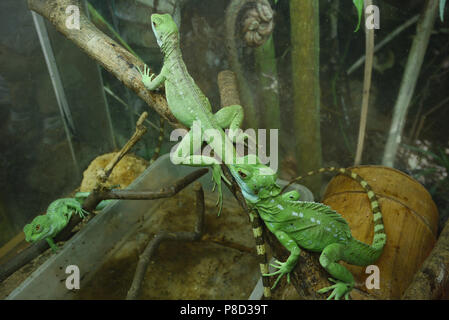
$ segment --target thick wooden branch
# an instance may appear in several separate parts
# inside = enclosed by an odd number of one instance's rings
[[[78,0],[28,0],[28,7],[50,21],[58,31],[75,44],[94,60],[111,73],[127,87],[131,89],[151,107],[154,109],[174,127],[182,127],[173,116],[168,107],[164,94],[146,90],[141,80],[141,76],[136,67],[138,66],[143,70],[144,63],[105,34],[95,27],[84,13]],[[66,23],[69,16],[66,12],[66,8],[72,4],[80,8],[80,30],[67,28]]]

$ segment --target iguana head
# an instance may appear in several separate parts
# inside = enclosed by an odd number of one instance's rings
[[[29,224],[25,225],[23,230],[25,234],[26,241],[32,243],[45,238],[52,235],[53,227],[52,229],[50,218],[46,215],[40,215],[33,219],[33,221]]]
[[[151,21],[152,29],[157,41],[158,45],[162,48],[163,45],[167,43],[167,38],[172,35],[178,35],[178,28],[171,15],[167,14],[151,14]]]
[[[243,157],[244,164],[233,164],[229,166],[231,173],[239,185],[246,200],[254,203],[262,199],[275,196],[280,193],[281,189],[276,183],[277,175],[272,169],[265,165],[258,162],[258,160],[249,156]]]

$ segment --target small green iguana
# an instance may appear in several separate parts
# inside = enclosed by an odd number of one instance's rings
[[[213,114],[210,102],[202,92],[188,72],[183,60],[179,44],[179,34],[177,26],[169,14],[151,14],[151,20],[152,28],[158,43],[164,56],[164,63],[159,75],[150,74],[149,68],[145,64],[143,72],[138,68],[142,78],[142,82],[148,90],[154,90],[165,84],[166,97],[169,108],[178,121],[190,129],[197,122],[201,129],[201,133],[207,142],[218,156],[226,163],[231,163],[237,156],[232,142],[222,129],[228,128],[232,131],[237,132],[243,120],[243,110],[241,106],[237,105],[228,106],[220,109],[217,113]],[[213,178],[219,194],[218,204],[220,214],[222,207],[222,200],[221,177],[228,183],[220,166],[220,161],[212,157],[201,155],[191,155],[197,150],[192,150],[193,142],[193,133],[191,129],[183,138],[173,154],[183,159],[182,164],[197,166],[212,166]]]
[[[374,237],[372,245],[368,245],[353,238],[348,224],[342,216],[324,204],[312,202],[298,201],[299,195],[295,190],[282,194],[281,189],[276,182],[277,174],[263,164],[255,165],[239,164],[229,167],[232,174],[241,188],[244,196],[250,208],[257,211],[267,227],[290,253],[286,262],[277,261],[272,266],[279,269],[272,273],[265,273],[264,276],[270,276],[279,275],[272,288],[276,286],[283,275],[287,273],[287,280],[290,281],[290,273],[297,263],[301,248],[316,252],[322,252],[319,260],[324,269],[330,273],[333,278],[334,285],[321,289],[317,292],[322,293],[333,290],[328,299],[339,299],[344,296],[346,300],[355,284],[353,275],[343,266],[337,262],[342,260],[350,264],[364,266],[374,263],[382,253],[386,240],[382,216],[376,196],[367,182],[355,173],[346,169],[324,168],[318,172],[331,171],[337,171],[354,179],[364,188],[370,201],[374,216]]]
[[[238,130],[243,120],[243,108],[239,105],[233,105],[221,108],[214,115],[209,101],[196,84],[188,72],[183,60],[179,44],[179,34],[177,26],[169,14],[151,14],[151,21],[152,28],[158,43],[164,56],[164,61],[162,69],[159,75],[150,74],[148,67],[145,64],[143,72],[139,69],[145,87],[149,90],[154,90],[164,83],[167,102],[170,109],[179,122],[191,129],[195,122],[199,122],[203,134],[211,131],[216,133],[215,138],[206,136],[205,140],[228,167],[232,166],[236,159],[236,154],[233,143],[225,133],[223,128],[229,128],[231,133]],[[230,184],[224,176],[218,160],[202,155],[192,155],[193,151],[189,147],[193,145],[192,140],[192,130],[182,139],[174,153],[176,156],[181,154],[184,159],[183,164],[195,166],[212,166],[212,174],[218,193],[219,215],[222,209],[222,199],[221,178]],[[261,222],[257,216],[250,215],[254,235],[262,274],[268,272],[268,266],[265,247],[262,235],[260,231]],[[265,298],[270,298],[269,278],[263,278]],[[235,134],[237,140],[246,136]]]
[[[88,212],[82,209],[82,201],[88,196],[89,192],[78,192],[75,196],[75,198],[63,198],[55,200],[48,206],[46,214],[35,217],[32,222],[26,225],[23,230],[25,234],[25,238],[27,242],[33,243],[40,240],[45,239],[48,243],[53,251],[56,252],[58,248],[52,239],[68,224],[73,213],[79,214],[79,216],[83,219]],[[97,205],[96,210],[101,210],[112,200],[103,200]]]

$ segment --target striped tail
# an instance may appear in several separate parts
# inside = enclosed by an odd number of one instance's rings
[[[269,273],[268,266],[268,261],[266,251],[266,247],[265,242],[263,238],[263,229],[260,217],[254,211],[250,211],[250,219],[255,240],[256,244],[257,253],[260,269],[262,275],[263,291],[264,299],[271,299],[271,290],[270,281],[269,277],[263,276],[265,274]]]
[[[164,128],[165,122],[163,118],[161,116],[160,121],[160,126],[159,130],[158,143],[154,151],[154,153],[151,159],[150,160],[149,165],[153,164],[156,161],[160,154],[161,148],[163,142],[164,134]]]
[[[374,227],[374,233],[373,242],[371,246],[375,251],[381,251],[386,243],[386,235],[385,233],[382,215],[378,200],[376,195],[369,184],[361,176],[354,172],[348,169],[342,168],[329,167],[327,168],[321,168],[317,170],[310,171],[304,176],[300,176],[292,180],[282,189],[282,193],[286,190],[288,186],[302,179],[319,173],[332,172],[338,172],[354,180],[360,184],[367,194],[371,207],[373,213]]]

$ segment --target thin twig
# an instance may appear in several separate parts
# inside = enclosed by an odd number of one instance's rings
[[[116,153],[114,157],[108,164],[104,169],[99,170],[98,174],[99,180],[104,184],[112,172],[113,169],[116,165],[129,151],[141,138],[146,132],[147,128],[143,124],[144,120],[148,117],[148,112],[143,112],[137,122],[135,132],[131,138],[127,142],[118,153]]]
[[[366,126],[368,113],[369,102],[372,72],[374,49],[374,28],[367,28],[365,25],[366,43],[366,57],[364,75],[363,93],[361,113],[360,120],[358,140],[355,159],[354,163],[355,167],[361,163],[363,149],[366,130]],[[366,7],[371,6],[373,1],[367,0],[365,3]],[[365,19],[367,19],[370,13],[365,12]]]

